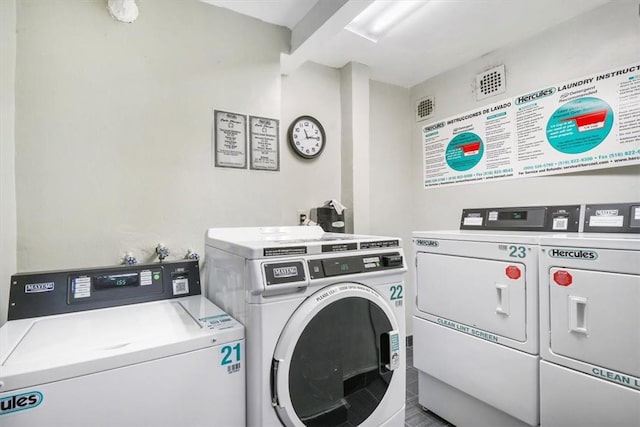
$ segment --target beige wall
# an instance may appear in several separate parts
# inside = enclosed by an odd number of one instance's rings
[[[297,210],[305,210],[309,215],[309,209],[323,205],[326,200],[340,199],[340,190],[341,174],[340,170],[341,154],[340,74],[339,70],[308,62],[291,75],[282,77],[282,150],[286,152],[289,159],[287,168],[280,186],[272,190],[276,192],[288,192],[283,209],[283,216],[280,223],[291,225],[295,224]],[[317,159],[309,160],[291,154],[286,136],[287,128],[294,119],[301,115],[311,115],[320,121],[326,132],[327,142],[323,153]]]
[[[0,326],[5,322],[8,305],[8,294],[10,278],[16,268],[16,204],[15,181],[15,137],[14,130],[15,108],[15,89],[16,27],[16,0],[0,0],[0,7]]]
[[[110,17],[102,0],[75,2],[20,1],[18,9],[17,107],[18,271],[115,264],[124,252],[131,249],[141,262],[152,258],[155,245],[161,241],[179,258],[190,248],[202,252],[205,228],[219,226],[295,224],[297,209],[318,205],[328,198],[339,197],[339,72],[325,67],[307,65],[281,83],[279,53],[287,48],[288,30],[192,0],[139,1],[140,17],[134,24],[122,24]],[[281,172],[270,172],[214,168],[211,163],[212,112],[214,108],[281,119]],[[299,114],[314,114],[324,123],[329,139],[326,154],[312,163],[294,157],[286,142],[286,127]]]
[[[104,0],[78,2],[19,0],[18,7],[16,102],[16,158],[18,254],[17,271],[27,271],[117,264],[125,251],[132,251],[141,263],[153,259],[156,243],[163,242],[172,252],[171,258],[182,257],[190,247],[202,254],[205,229],[213,226],[296,225],[297,211],[310,209],[340,195],[340,75],[338,70],[309,63],[287,77],[280,76],[279,54],[288,48],[288,30],[193,0],[138,1],[140,16],[134,24],[119,23],[109,16]],[[271,172],[213,168],[211,147],[213,108],[280,119],[280,172]],[[289,122],[303,113],[317,117],[325,127],[329,144],[320,158],[310,161],[295,156],[285,140]]]

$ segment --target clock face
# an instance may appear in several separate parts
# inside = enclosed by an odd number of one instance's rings
[[[310,116],[301,116],[294,120],[288,130],[288,139],[291,146],[297,154],[304,158],[314,158],[320,155],[325,146],[326,139],[324,130],[321,124],[314,118]]]

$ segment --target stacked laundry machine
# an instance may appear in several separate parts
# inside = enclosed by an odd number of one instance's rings
[[[15,274],[11,283],[8,320],[0,329],[0,423],[3,427],[54,426],[194,426],[212,425],[241,427],[245,425],[245,400],[244,327],[201,295],[198,261],[180,261],[154,264]]]
[[[247,344],[247,425],[252,426],[405,426],[405,286],[403,278],[406,268],[401,242],[399,238],[328,233],[318,226],[290,227],[211,228],[206,233],[207,296],[245,325]]]
[[[458,231],[414,232],[413,239],[416,262],[416,308],[414,318],[414,365],[419,371],[419,403],[458,426],[530,426],[637,425],[640,421],[640,394],[636,383],[640,360],[639,258],[640,204],[623,204],[464,209]]]

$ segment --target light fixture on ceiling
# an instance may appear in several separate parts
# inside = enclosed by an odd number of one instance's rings
[[[391,30],[395,26],[414,12],[428,2],[428,0],[404,0],[400,1],[380,0],[376,0],[344,28],[372,42],[376,42]]]

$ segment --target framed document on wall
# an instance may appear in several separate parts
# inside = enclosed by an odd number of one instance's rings
[[[247,169],[247,138],[246,123],[247,119],[246,115],[216,110],[214,110],[214,163],[216,167],[222,167]]]
[[[279,120],[254,116],[250,116],[249,120],[250,142],[250,169],[256,170],[279,171]]]

